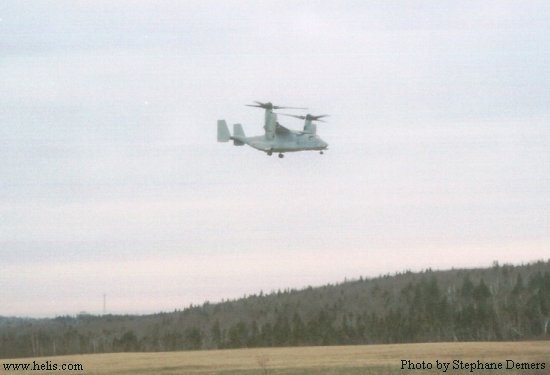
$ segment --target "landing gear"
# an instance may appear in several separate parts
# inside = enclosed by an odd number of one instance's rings
[[[272,156],[272,151],[268,151],[267,154],[268,156]]]
[[[278,157],[280,158],[284,158],[284,154],[283,153],[279,153]]]
[[[325,153],[322,151],[320,151],[320,154],[323,155]]]

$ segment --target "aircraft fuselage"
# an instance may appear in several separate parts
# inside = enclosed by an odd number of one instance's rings
[[[312,150],[313,151],[318,150],[316,151],[326,150],[328,146],[319,136],[312,134],[294,132],[284,135],[278,135],[273,139],[268,139],[264,136],[244,137],[232,137],[258,150],[266,152],[292,152]]]

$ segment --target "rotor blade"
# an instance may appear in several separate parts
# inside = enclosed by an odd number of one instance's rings
[[[330,116],[327,114],[323,114],[325,115],[317,115],[319,116],[310,115],[313,120],[315,120],[322,121],[319,119]]]
[[[246,105],[246,106],[257,107],[266,109],[270,110],[277,109],[306,109],[308,108],[298,107],[291,107],[279,106],[275,106],[270,102],[264,103],[257,101],[255,101],[253,102],[257,104]]]
[[[297,115],[289,114],[281,113],[277,113],[281,115],[297,118],[300,119],[305,119],[305,116]]]
[[[255,107],[266,109],[273,109],[273,105],[269,102],[267,103],[263,103],[258,101],[254,101],[255,104],[246,105],[246,106]]]
[[[286,116],[292,117],[304,120],[307,119],[313,121],[326,122],[326,121],[320,119],[329,116],[328,114],[316,116],[309,114],[305,116],[301,115],[295,115],[291,114],[279,113],[280,114]]]
[[[273,106],[273,109],[306,109],[308,108],[300,107],[289,107],[277,106]]]

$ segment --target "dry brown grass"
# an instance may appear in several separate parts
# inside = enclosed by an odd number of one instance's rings
[[[489,373],[524,374],[550,374],[550,340],[537,342],[475,343],[443,343],[384,345],[275,348],[222,350],[152,353],[126,353],[66,356],[10,360],[2,360],[1,363],[32,363],[33,360],[39,363],[82,363],[85,374],[216,374],[402,374],[422,374],[427,373],[438,374],[442,371],[400,371],[401,359],[408,359],[419,362],[451,361],[455,359],[466,361],[480,360],[486,362],[492,361],[503,362],[507,359],[524,362],[546,362],[546,371],[493,371]],[[17,371],[18,374],[36,374],[42,372],[32,371]],[[473,374],[466,370],[446,373]],[[76,373],[59,371],[50,373]],[[0,371],[7,373],[1,364]],[[485,373],[476,370],[474,374]]]

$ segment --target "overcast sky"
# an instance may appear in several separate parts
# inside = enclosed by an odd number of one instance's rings
[[[546,1],[430,1],[3,1],[0,7],[0,315],[48,316],[102,311],[105,292],[108,313],[149,313],[290,287],[296,288],[411,269],[489,266],[493,261],[518,263],[550,258],[550,3]],[[216,121],[224,117],[229,124],[241,122],[248,136],[262,133],[263,111],[243,106],[255,100],[308,107],[310,113],[331,115],[318,129],[331,148],[325,153],[293,153],[281,160],[248,148],[216,142]],[[299,120],[279,118],[289,128],[302,128]]]

